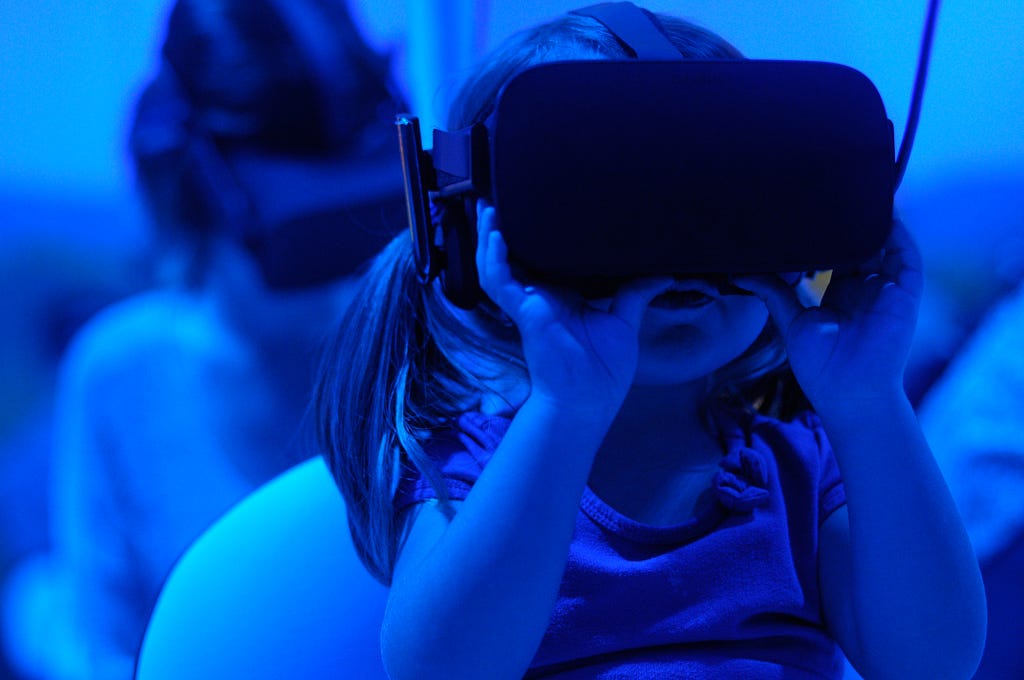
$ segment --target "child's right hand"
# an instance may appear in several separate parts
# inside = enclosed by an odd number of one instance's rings
[[[536,284],[524,284],[513,277],[507,258],[507,248],[498,227],[495,209],[481,200],[477,202],[478,242],[476,260],[481,288],[516,324],[520,333],[531,384],[530,398],[548,400],[559,408],[610,419],[614,417],[632,383],[637,366],[639,326],[649,302],[673,283],[671,277],[655,277],[636,280],[618,290],[607,310],[595,308],[577,292]]]

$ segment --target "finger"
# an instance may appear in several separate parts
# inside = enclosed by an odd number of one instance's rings
[[[731,281],[739,287],[748,290],[764,301],[772,318],[778,327],[783,330],[789,327],[795,318],[805,310],[795,289],[788,285],[776,275],[743,275],[732,277]]]
[[[917,248],[901,220],[894,216],[890,231],[883,246],[871,257],[855,263],[834,268],[834,277],[838,280],[853,280],[860,281],[878,275],[888,280],[896,280],[905,263],[914,269],[920,269],[920,256]]]
[[[630,281],[619,288],[612,299],[609,312],[614,315],[626,321],[631,327],[639,327],[645,312],[652,299],[669,288],[675,280],[670,276],[659,276],[657,277],[647,277]]]
[[[864,295],[866,291],[873,290],[883,287],[889,280],[883,276],[882,271],[888,250],[884,245],[877,253],[867,260],[850,265],[835,268],[822,298],[821,304],[826,307],[837,308],[849,307],[858,298]]]
[[[894,219],[893,229],[886,244],[886,255],[881,268],[882,275],[904,288],[913,292],[920,292],[923,283],[922,262],[920,251],[909,231],[899,219]]]
[[[872,274],[877,274],[881,269],[884,259],[886,251],[884,246],[879,251],[867,259],[852,264],[836,266],[833,270],[832,280],[839,282],[850,280],[860,280]]]
[[[476,261],[480,286],[491,299],[507,312],[508,305],[516,303],[517,283],[512,276],[507,260],[507,250],[500,232],[497,227],[495,210],[481,200],[476,202],[478,239]]]
[[[885,259],[892,235],[892,229],[890,229],[886,242],[873,254],[865,259],[842,265],[836,266],[833,270],[833,279],[839,282],[850,280],[855,280],[859,281],[872,274],[877,274],[881,273]]]
[[[512,278],[511,269],[508,262],[507,251],[503,238],[497,224],[496,210],[488,206],[482,201],[477,201],[477,227],[478,233],[477,266],[481,276],[489,281],[503,283]]]
[[[528,288],[519,283],[512,275],[507,260],[507,248],[500,231],[496,229],[490,229],[484,233],[485,244],[482,251],[483,267],[480,276],[481,287],[496,304],[511,316],[515,316],[512,312],[520,305],[525,297],[532,292],[532,287]],[[494,208],[488,208],[483,211],[483,217]]]
[[[494,211],[487,212],[487,207],[484,201],[481,199],[476,201],[475,207],[476,211],[477,240],[476,259],[476,264],[481,283],[486,276],[487,254],[488,247],[490,246],[488,235],[496,230],[495,223],[496,219]]]

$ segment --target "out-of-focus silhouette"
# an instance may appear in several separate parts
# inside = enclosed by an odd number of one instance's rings
[[[1024,432],[1024,312],[1024,284],[996,304],[926,396],[921,407],[921,419],[965,521],[980,562],[988,596],[989,623],[985,654],[975,677],[988,679],[1024,677],[1024,651],[1020,647],[1021,631],[1019,613],[1024,604]]]
[[[361,264],[402,225],[401,176],[390,121],[402,104],[389,76],[389,59],[366,45],[342,0],[180,0],[171,8],[155,71],[136,102],[128,141],[139,189],[154,224],[153,287],[100,312],[75,336],[62,364],[58,390],[51,508],[54,549],[21,579],[17,657],[37,676],[68,678],[129,678],[148,617],[165,577],[188,545],[230,506],[271,477],[315,453],[303,426],[318,344],[347,302],[351,283]],[[32,616],[41,607],[51,607],[47,616]]]
[[[73,332],[97,310],[140,289],[144,278],[134,254],[143,238],[134,211],[102,200],[33,195],[21,196],[0,194],[0,213],[3,217],[0,240],[0,298],[3,302],[4,333],[0,333],[0,593],[24,561],[50,547],[47,528],[49,464],[53,414],[53,392],[59,361]],[[0,679],[17,678],[7,662],[5,650],[0,650]],[[5,619],[0,624],[4,636],[17,633]],[[103,224],[103,233],[76,227]]]
[[[932,226],[925,244],[930,303],[923,313],[925,334],[916,352],[918,370],[907,377],[917,377],[920,395],[919,416],[967,528],[981,565],[988,599],[988,629],[985,652],[976,679],[1024,678],[1024,654],[1019,643],[1024,632],[1019,615],[1024,601],[1024,453],[1024,318],[1024,175],[1019,172],[989,172],[980,177],[961,177],[920,196],[907,207],[908,215]]]

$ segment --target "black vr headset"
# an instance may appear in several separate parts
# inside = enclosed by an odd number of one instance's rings
[[[282,291],[318,286],[353,274],[393,237],[404,216],[398,153],[384,146],[360,155],[347,151],[302,158],[291,154],[241,148],[224,149],[196,139],[192,150],[196,181],[194,194],[210,218],[206,222],[226,231],[245,248],[257,264],[267,287]]]
[[[936,8],[932,1],[907,133],[895,165],[893,128],[877,91],[867,77],[852,68],[830,63],[795,61],[686,61],[663,33],[655,17],[628,2],[608,3],[575,11],[602,22],[636,59],[545,63],[522,70],[503,86],[488,120],[459,131],[433,130],[433,150],[423,151],[417,118],[403,114],[396,119],[404,170],[407,213],[421,282],[439,276],[447,296],[457,305],[471,309],[481,298],[475,266],[476,231],[474,201],[483,197],[495,205],[512,264],[540,281],[570,286],[590,296],[606,296],[625,279],[656,273],[715,277],[725,289],[729,274],[826,270],[867,260],[881,248],[891,230],[894,192],[901,180],[913,135]]]

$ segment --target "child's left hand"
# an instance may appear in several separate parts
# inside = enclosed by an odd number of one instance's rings
[[[903,394],[903,374],[913,337],[923,282],[919,251],[902,223],[896,219],[890,236],[879,255],[860,266],[834,272],[820,306],[804,308],[795,291],[774,275],[738,277],[733,282],[763,298],[783,338],[794,375],[817,411],[855,408],[864,400]]]

